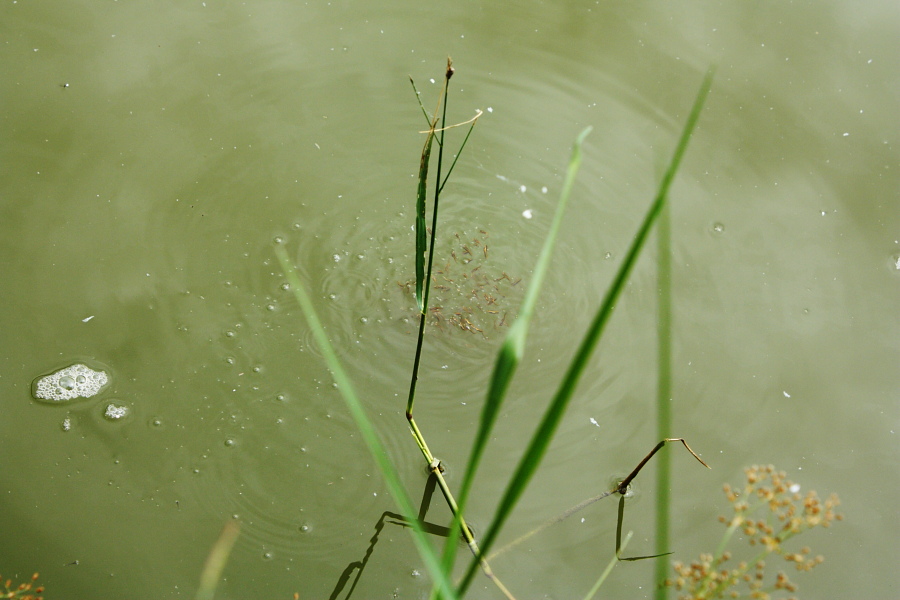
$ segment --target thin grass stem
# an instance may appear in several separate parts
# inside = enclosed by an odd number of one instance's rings
[[[443,190],[444,186],[447,182],[461,154],[467,143],[476,123],[478,118],[483,114],[481,110],[478,110],[478,114],[471,120],[471,125],[458,151],[457,151],[453,161],[444,179],[440,184],[439,193]]]

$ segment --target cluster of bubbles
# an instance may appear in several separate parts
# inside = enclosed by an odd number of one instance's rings
[[[97,394],[109,381],[107,373],[103,371],[96,371],[85,365],[79,363],[59,370],[49,375],[42,377],[35,382],[33,392],[36,399],[52,402],[63,402],[79,398],[89,398]]]
[[[114,403],[110,403],[106,406],[103,417],[110,421],[116,421],[124,418],[128,416],[130,412],[129,408],[124,405],[118,405]]]

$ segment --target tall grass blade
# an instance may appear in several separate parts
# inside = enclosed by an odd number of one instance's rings
[[[671,337],[672,327],[671,284],[671,236],[670,215],[671,209],[668,205],[662,210],[657,227],[658,322],[657,327],[658,354],[657,409],[657,439],[671,439],[672,401]],[[655,552],[658,556],[654,566],[655,600],[667,600],[669,587],[661,585],[665,580],[669,569],[669,561],[666,557],[670,543],[670,537],[671,453],[665,452],[656,461],[656,496],[655,509],[656,517]]]
[[[618,271],[582,341],[560,385],[506,489],[503,497],[480,545],[482,553],[487,553],[541,461],[572,396],[582,373],[612,313],[618,298],[657,218],[665,203],[669,188],[675,176],[710,89],[713,72],[711,68],[706,74],[667,169],[662,179],[654,201],[647,213]],[[461,596],[471,583],[478,562],[473,560],[458,589]]]
[[[529,324],[548,268],[559,230],[582,158],[581,146],[592,128],[588,127],[579,134],[574,143],[564,183],[554,217],[537,262],[517,319],[510,328],[498,353],[491,378],[490,385],[482,412],[478,431],[473,441],[473,445],[461,485],[459,497],[459,506],[464,515],[465,505],[481,459],[507,390],[519,363],[523,357]],[[458,523],[454,523],[446,546],[444,564],[448,570],[452,567],[459,533]]]
[[[401,482],[398,474],[390,460],[381,442],[333,348],[317,315],[314,307],[283,246],[276,246],[275,251],[289,284],[311,330],[317,345],[352,416],[390,491],[402,514],[410,524],[414,542],[436,585],[447,598],[456,599],[457,596],[448,577],[441,567],[439,560],[424,531],[417,517],[417,513]]]

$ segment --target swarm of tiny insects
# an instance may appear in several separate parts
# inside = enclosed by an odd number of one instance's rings
[[[687,564],[677,561],[673,563],[675,576],[665,582],[666,586],[673,587],[680,592],[680,600],[697,600],[711,598],[736,598],[745,597],[763,600],[778,598],[793,598],[798,586],[790,580],[784,571],[778,571],[774,577],[768,577],[766,571],[766,559],[773,555],[779,557],[797,571],[808,571],[825,561],[822,555],[814,555],[808,546],[793,551],[785,547],[785,542],[802,533],[816,527],[830,527],[832,522],[842,520],[842,515],[834,512],[840,501],[835,493],[824,500],[820,499],[815,491],[800,494],[800,486],[788,480],[784,471],[776,471],[774,466],[753,466],[745,469],[746,483],[742,491],[725,484],[724,492],[733,509],[731,518],[720,515],[719,519],[727,528],[716,554],[701,554],[699,559]],[[735,564],[731,552],[725,549],[735,532],[741,532],[755,555]]]
[[[43,586],[34,587],[37,583],[39,573],[34,573],[29,582],[23,583],[17,585],[10,579],[6,579],[3,583],[3,590],[0,590],[0,598],[14,598],[22,600],[43,600],[42,594],[44,590]],[[0,581],[2,581],[2,575],[0,575]]]

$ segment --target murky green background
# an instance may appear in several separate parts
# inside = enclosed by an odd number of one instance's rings
[[[586,124],[594,127],[525,359],[478,482],[470,516],[482,527],[648,204],[705,69],[719,65],[713,91],[673,191],[675,428],[713,465],[708,472],[680,451],[673,456],[673,551],[684,561],[715,548],[721,534],[722,483],[741,483],[744,465],[772,462],[806,489],[840,493],[847,522],[801,539],[828,560],[813,573],[796,575],[803,597],[894,597],[898,584],[898,468],[900,309],[899,9],[895,2],[707,3],[494,2],[41,2],[5,0],[0,8],[0,227],[3,258],[0,330],[0,574],[22,579],[39,570],[49,598],[192,598],[209,548],[228,519],[238,517],[243,527],[218,594],[222,598],[324,598],[340,587],[342,572],[364,557],[381,514],[396,510],[334,388],[273,256],[274,239],[280,235],[310,285],[323,319],[414,498],[425,484],[420,458],[402,415],[414,344],[412,302],[402,286],[413,277],[411,211],[424,121],[406,77],[411,73],[431,107],[448,53],[456,64],[449,103],[453,121],[486,110],[446,192],[439,240],[447,261],[465,245],[487,275],[505,285],[491,306],[448,284],[439,299],[447,314],[473,307],[484,334],[436,328],[428,336],[416,416],[434,452],[448,463],[451,484],[458,485],[495,348],[514,315],[526,282],[556,204],[571,141]],[[654,259],[642,259],[541,470],[506,530],[506,540],[607,487],[611,477],[626,473],[656,443],[654,407],[656,289]],[[582,597],[614,550],[615,505],[600,503],[497,562],[497,573],[524,598]],[[387,524],[354,593],[355,598],[427,597],[428,579],[406,531]],[[101,396],[55,407],[31,398],[34,378],[80,361],[108,370],[113,382]],[[653,473],[647,471],[627,515],[634,553],[652,552]],[[620,564],[603,590],[608,597],[650,598],[651,563]],[[131,408],[129,417],[112,423],[101,416],[110,401]],[[480,581],[471,597],[498,595]],[[445,524],[447,511],[438,505],[432,520]]]

